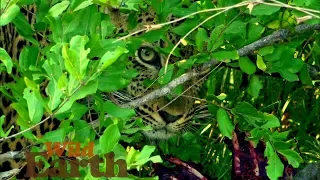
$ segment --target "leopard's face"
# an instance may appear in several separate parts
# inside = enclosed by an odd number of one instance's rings
[[[174,101],[169,100],[165,97],[161,97],[157,99],[140,106],[135,109],[139,117],[141,117],[145,125],[151,126],[153,130],[145,131],[144,134],[151,139],[167,139],[174,135],[175,135],[187,130],[191,120],[195,112],[196,107],[195,100],[191,97],[196,97],[203,81],[199,82],[197,79],[193,79],[183,85],[185,91],[188,87],[192,87],[177,98],[173,98]],[[156,82],[158,78],[159,70],[164,67],[167,54],[160,53],[159,48],[164,48],[168,46],[168,42],[174,45],[180,40],[180,37],[168,30],[165,35],[166,37],[166,41],[151,42],[143,42],[140,47],[130,59],[133,65],[128,68],[134,68],[140,72],[138,76],[134,78],[127,88],[128,94],[134,97],[141,97],[160,87],[156,85],[150,86],[145,85],[145,81],[149,80],[149,82]],[[157,24],[157,15],[150,7],[147,11],[143,11],[138,18],[138,24],[137,28],[130,30],[127,29],[125,23],[117,25],[121,31],[125,31],[134,32],[146,25]],[[193,54],[194,48],[187,46],[179,46],[182,55],[181,59],[173,56],[169,61],[170,63],[174,63],[178,60],[187,59]],[[127,19],[113,11],[108,11],[111,16],[111,18],[116,24],[117,19]],[[169,21],[175,19],[176,17],[169,15],[166,20]],[[171,26],[175,26],[178,24],[174,24]],[[125,22],[129,22],[126,20],[122,21]]]
[[[178,134],[186,130],[195,111],[196,106],[195,101],[192,97],[196,96],[200,86],[197,85],[187,91],[181,96],[176,99],[170,100],[164,96],[136,108],[136,112],[142,119],[145,124],[151,126],[153,130],[143,132],[149,139],[167,139],[176,134]],[[133,67],[139,71],[139,75],[131,81],[127,88],[127,92],[134,97],[140,97],[158,88],[160,86],[153,85],[149,86],[145,85],[145,81],[150,80],[154,82],[157,80],[160,69],[164,67],[166,58],[164,54],[159,53],[153,45],[147,43],[142,45],[136,52],[132,59]],[[192,80],[184,85],[184,90],[194,84],[196,80]]]

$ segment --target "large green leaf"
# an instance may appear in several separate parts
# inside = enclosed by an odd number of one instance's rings
[[[210,39],[208,43],[207,50],[210,51],[214,51],[223,44],[224,40],[224,33],[222,33],[222,30],[226,27],[223,25],[222,25],[215,27],[212,31],[210,37]]]
[[[70,48],[66,45],[63,46],[62,50],[62,54],[65,61],[65,66],[69,73],[74,76],[74,77],[80,81],[84,79],[85,78],[88,66],[89,60],[87,57],[90,51],[90,49],[85,49],[85,45],[89,40],[90,39],[86,36],[76,36],[71,39],[70,44]]]
[[[61,96],[62,98],[63,93],[58,87],[58,83],[55,79],[51,79],[51,80],[46,88],[47,95],[49,95],[49,99],[48,106],[51,111],[55,110],[62,101]]]
[[[284,156],[285,156],[289,163],[290,164],[295,168],[298,168],[300,163],[304,162],[303,161],[302,157],[296,152],[290,149],[285,149],[287,150],[279,150],[278,152]]]
[[[29,113],[29,117],[32,122],[32,123],[36,124],[36,123],[40,122],[43,115],[43,108],[40,101],[37,97],[35,92],[30,88],[28,87],[29,88],[25,88],[24,93],[22,94],[24,94],[23,98],[27,100],[28,109]]]
[[[135,161],[136,161],[133,165],[141,166],[145,164],[146,162],[151,161],[154,163],[157,163],[162,162],[161,157],[159,156],[150,157],[151,155],[155,150],[155,146],[151,146],[145,145],[139,154],[136,156]]]
[[[36,46],[28,46],[24,48],[20,54],[19,59],[19,66],[24,70],[29,70],[29,67],[32,66],[36,66],[39,50]]]
[[[120,46],[118,47],[113,51],[109,51],[104,54],[99,62],[99,66],[98,71],[102,71],[111,65],[123,54],[128,52],[128,50]]]
[[[232,138],[234,127],[228,114],[224,109],[220,108],[219,109],[217,112],[217,116],[216,114],[218,124],[219,126],[220,131],[224,137],[225,136],[229,138],[229,139],[233,139]]]
[[[120,139],[121,135],[119,130],[117,124],[112,124],[107,127],[103,134],[100,138],[99,141],[102,153],[104,154],[109,153],[111,152]]]
[[[280,7],[275,6],[271,6],[263,4],[259,4],[255,6],[254,7],[252,11],[252,15],[258,16],[259,15],[270,15],[280,10]]]
[[[220,51],[212,53],[212,57],[220,61],[227,61],[234,60],[239,58],[239,56],[237,52],[238,51]]]
[[[284,166],[277,154],[273,151],[269,151],[272,152],[268,157],[268,165],[266,167],[267,174],[270,179],[272,180],[276,180],[283,175]]]
[[[18,5],[15,4],[13,5],[6,9],[6,10],[0,17],[0,26],[3,26],[9,24],[16,16],[20,11],[20,9]]]
[[[208,39],[207,31],[205,29],[201,28],[199,28],[195,37],[196,38],[195,42],[196,40],[196,45],[198,50],[201,52],[203,51],[204,44]]]
[[[135,115],[135,111],[133,109],[125,108],[121,108],[117,106],[111,102],[107,101],[105,101],[103,105],[104,109],[104,111],[108,113],[110,115],[114,117],[123,118],[123,119],[127,119]]]
[[[258,111],[250,104],[246,102],[240,102],[236,107],[232,109],[233,114],[241,116],[244,120],[245,121],[254,126],[261,126],[267,128],[278,127],[280,124],[279,120],[273,115],[271,114],[263,113]]]
[[[246,31],[246,27],[247,23],[240,21],[235,21],[233,22],[226,28],[225,33],[228,34],[238,35],[243,38],[245,37]]]
[[[70,3],[69,1],[63,1],[61,2],[56,4],[52,7],[50,9],[48,13],[53,17],[57,17],[65,11],[68,7]]]
[[[244,57],[240,57],[239,60],[239,65],[242,71],[248,74],[252,74],[255,73],[256,69],[256,67],[254,63],[246,56]]]

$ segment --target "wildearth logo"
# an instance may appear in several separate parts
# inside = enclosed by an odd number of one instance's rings
[[[27,172],[25,177],[34,177],[32,178],[41,177],[59,177],[63,178],[70,177],[82,177],[79,170],[80,166],[84,168],[89,166],[92,177],[127,177],[127,166],[125,160],[119,160],[114,163],[114,153],[112,152],[104,155],[105,159],[99,157],[99,155],[93,155],[93,151],[94,143],[90,142],[87,146],[81,149],[80,143],[76,142],[67,142],[63,143],[55,142],[47,142],[46,144],[47,152],[25,152],[27,163]],[[42,156],[47,160],[55,154],[58,158],[50,162],[49,163],[51,167],[47,169],[40,173],[36,169],[42,171],[44,168],[44,162],[40,160],[37,163],[35,160],[36,156]],[[105,172],[99,172],[99,164],[106,162],[106,168]],[[118,165],[119,173],[115,176],[114,170],[114,166],[116,163]],[[66,151],[68,155],[62,155]],[[67,167],[70,167],[68,172]],[[69,160],[70,157],[73,160]]]

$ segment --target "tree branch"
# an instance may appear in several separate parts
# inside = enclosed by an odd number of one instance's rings
[[[190,71],[171,81],[171,82],[164,86],[140,98],[134,100],[130,102],[120,105],[123,108],[134,108],[142,105],[148,102],[171,93],[172,90],[178,86],[198,76],[203,75],[202,71],[208,68],[211,68],[221,62],[217,60],[211,60],[210,62],[206,63],[199,68],[195,68]],[[261,48],[269,45],[275,42],[283,40],[287,38],[291,35],[295,33],[301,34],[307,32],[307,31],[320,30],[320,24],[312,25],[301,24],[295,27],[294,33],[290,33],[289,29],[281,29],[271,34],[256,41],[237,50],[239,55],[240,56],[244,56],[248,55],[257,50]],[[308,65],[308,69],[311,77],[313,78],[319,76],[320,67]]]
[[[2,154],[0,154],[0,157],[1,161],[4,161],[12,159],[21,159],[25,158],[24,153],[23,153],[19,151],[10,151]]]

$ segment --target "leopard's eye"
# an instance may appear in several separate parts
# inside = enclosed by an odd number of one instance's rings
[[[146,62],[150,61],[148,62],[155,60],[156,57],[157,59],[157,53],[151,48],[147,47],[143,47],[139,49],[138,54],[142,61],[146,61]]]

